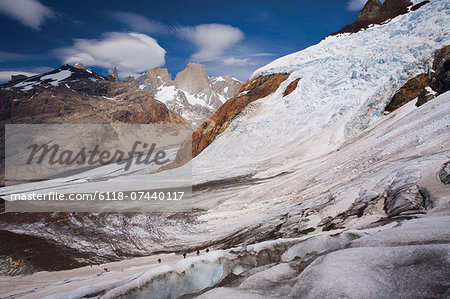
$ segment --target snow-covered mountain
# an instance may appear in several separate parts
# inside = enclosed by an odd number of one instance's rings
[[[0,278],[0,285],[6,296],[28,295],[38,297],[56,294],[60,297],[178,297],[187,294],[191,297],[296,298],[342,297],[346,298],[445,297],[449,296],[450,212],[450,140],[449,43],[450,5],[448,1],[433,0],[417,9],[353,34],[347,33],[328,37],[315,46],[281,58],[256,71],[237,95],[229,100],[194,132],[192,140],[195,158],[183,160],[184,166],[155,173],[139,172],[104,180],[85,180],[101,176],[100,169],[56,181],[31,183],[2,189],[2,193],[42,191],[67,192],[86,188],[110,191],[143,186],[158,176],[192,169],[194,192],[192,213],[149,214],[52,214],[34,218],[29,215],[12,218],[0,217],[0,223],[10,244],[14,244],[14,234],[41,244],[48,240],[47,248],[70,255],[57,260],[100,262],[131,256],[156,254],[148,258],[125,261],[105,265],[110,271],[87,267],[60,273],[36,273],[29,277]],[[26,281],[29,285],[19,290],[10,285]],[[181,251],[189,254],[185,260],[180,255]],[[385,110],[394,101],[393,109]]]
[[[185,69],[177,74],[173,81],[166,68],[155,68],[148,71],[138,78],[130,77],[126,77],[123,81],[136,86],[150,93],[151,96],[164,103],[170,109],[178,113],[195,127],[213,114],[227,100],[237,94],[243,83],[231,76],[208,77],[204,66],[198,63],[189,63]]]
[[[383,118],[384,111],[396,92],[410,79],[422,73],[433,73],[432,64],[437,51],[449,44],[448,15],[449,3],[445,1],[436,1],[394,19],[383,25],[375,25],[356,34],[347,33],[328,37],[318,44],[276,60],[254,72],[241,93],[228,101],[226,106],[193,133],[193,154],[202,156],[196,162],[200,169],[207,169],[212,162],[218,168],[223,167],[225,176],[252,174],[256,167],[281,169],[280,160],[299,162],[315,158],[338,149],[370,126]],[[275,77],[290,74],[287,79],[278,84],[275,92],[262,98],[252,94]],[[246,101],[248,105],[230,114],[230,108],[235,106],[232,102],[241,103],[244,97],[253,98]],[[292,82],[297,87],[286,96],[285,91]],[[287,171],[292,165],[284,165]],[[220,138],[214,139],[221,132]]]
[[[8,83],[0,85],[0,184],[4,185],[4,156],[5,124],[52,124],[56,123],[73,124],[138,124],[183,124],[187,127],[190,127],[181,116],[167,108],[164,104],[156,100],[147,93],[138,88],[125,83],[109,80],[78,63],[76,66],[65,65],[49,72],[29,77],[20,77]]]
[[[0,85],[1,106],[0,111],[0,121],[7,121],[11,123],[87,123],[110,123],[114,122],[129,123],[184,123],[183,119],[160,102],[138,88],[106,78],[85,67],[80,63],[75,66],[65,65],[52,71],[30,77],[24,77],[5,84]]]

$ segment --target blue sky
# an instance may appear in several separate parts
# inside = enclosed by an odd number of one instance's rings
[[[7,81],[12,73],[41,73],[58,67],[65,63],[73,64],[81,62],[103,75],[110,73],[115,65],[118,69],[120,77],[141,73],[156,66],[167,67],[173,77],[190,62],[199,62],[204,64],[210,76],[232,75],[245,82],[253,71],[277,58],[303,49],[318,42],[324,37],[356,19],[358,11],[364,4],[365,0],[323,1],[297,0],[195,1],[154,1],[107,1],[85,0],[70,1],[30,0],[0,0],[0,25],[2,32],[0,39],[0,81]]]

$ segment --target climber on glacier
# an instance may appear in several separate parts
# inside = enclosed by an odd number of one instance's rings
[[[186,257],[186,253],[184,251],[182,254],[185,259]]]

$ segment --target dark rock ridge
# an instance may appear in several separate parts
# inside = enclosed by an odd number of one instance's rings
[[[223,106],[219,108],[215,114],[201,124],[192,134],[192,139],[186,140],[181,146],[173,163],[164,167],[160,170],[177,167],[186,163],[194,157],[201,153],[205,148],[213,142],[218,135],[225,131],[232,119],[236,117],[247,105],[276,91],[282,82],[288,78],[289,74],[285,73],[260,76],[253,78],[246,82],[237,95],[226,102]]]
[[[407,8],[411,7],[411,10],[416,10],[430,1],[424,1],[417,5],[413,6],[410,0],[386,0],[383,4],[378,0],[368,0],[363,9],[359,13],[357,20],[353,23],[346,26],[340,30],[331,34],[332,35],[336,35],[342,33],[355,33],[363,29],[367,28],[371,25],[376,24],[381,24],[400,15],[408,13],[409,9]]]
[[[447,161],[439,172],[439,177],[442,182],[447,185],[450,184],[450,161]]]
[[[288,85],[283,95],[283,97],[284,97],[288,95],[294,91],[297,87],[298,83],[300,79],[301,78],[297,78]]]
[[[420,106],[433,99],[438,95],[444,93],[450,89],[450,46],[446,46],[438,51],[434,59],[431,73],[427,74],[423,73],[416,76],[407,81],[395,94],[384,110],[388,112],[391,112],[397,109],[411,101],[417,98],[416,106]]]
[[[6,84],[0,86],[0,99],[2,103],[0,110],[0,121],[11,123],[53,123],[57,122],[66,123],[111,123],[115,122],[132,123],[185,123],[181,117],[167,108],[164,104],[151,97],[148,93],[124,83],[108,81],[103,77],[79,64],[75,67],[67,65],[50,72]]]
[[[403,86],[400,89],[394,96],[391,101],[386,108],[385,111],[391,112],[395,110],[416,98],[424,92],[426,87],[430,85],[430,77],[426,74],[423,73],[418,75],[407,81],[407,83]]]

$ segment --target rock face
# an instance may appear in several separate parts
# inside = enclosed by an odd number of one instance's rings
[[[446,46],[438,51],[435,56],[433,62],[433,71],[430,75],[423,73],[418,75],[407,81],[395,94],[392,99],[386,107],[385,111],[391,112],[411,101],[417,98],[416,106],[418,107],[434,99],[436,95],[442,94],[450,89],[450,46]]]
[[[288,78],[289,74],[284,73],[282,74],[275,74],[262,76],[251,79],[245,83],[238,94],[234,97],[226,102],[223,106],[219,108],[215,114],[201,124],[192,134],[192,140],[186,140],[182,145],[177,155],[173,164],[169,165],[164,168],[170,168],[177,167],[184,164],[194,157],[201,153],[207,146],[213,142],[215,138],[227,128],[231,120],[235,117],[250,103],[266,96],[276,91],[282,82]]]
[[[79,64],[75,67],[67,65],[45,74],[34,76],[18,82],[11,82],[0,86],[0,143],[0,186],[4,179],[4,145],[4,123],[44,124],[53,123],[109,124],[110,123],[135,123],[139,124],[162,123],[169,123],[186,124],[184,120],[176,113],[168,109],[163,103],[156,100],[144,91],[125,83],[110,81]]]
[[[382,16],[383,12],[383,7],[382,3],[378,0],[368,0],[363,9],[359,12],[358,17],[356,22],[372,22],[378,19]]]
[[[118,72],[116,67],[114,67],[113,74],[114,81],[119,81],[119,79]]]
[[[283,97],[284,97],[288,95],[294,91],[297,87],[298,83],[300,79],[301,78],[297,78],[288,85],[283,95]]]
[[[424,74],[421,74],[417,76],[407,81],[407,82],[394,96],[391,101],[388,105],[385,110],[391,112],[395,110],[404,105],[410,101],[416,98],[427,90],[424,89],[430,84],[430,79],[428,75]]]
[[[179,72],[173,81],[167,69],[161,68],[151,69],[139,78],[127,77],[123,81],[149,92],[151,96],[163,102],[172,110],[178,113],[195,127],[196,127],[207,118],[213,114],[224,102],[235,95],[242,86],[242,82],[229,76],[209,78],[203,65],[196,63],[189,63],[183,71]]]
[[[201,64],[195,63],[189,63],[185,69],[177,74],[174,81],[177,86],[181,89],[186,91],[191,94],[196,94],[203,90],[208,88],[209,84],[208,79],[205,68]]]
[[[447,161],[439,172],[439,177],[442,182],[447,185],[450,184],[450,161]]]
[[[355,33],[363,29],[368,28],[369,25],[376,24],[381,24],[386,21],[408,12],[408,7],[412,6],[411,0],[386,0],[383,4],[378,0],[368,0],[364,7],[359,13],[357,20],[353,23],[346,26],[340,30],[336,32],[331,34],[332,35],[343,33]],[[420,6],[416,6],[416,9],[420,8],[422,5]]]
[[[450,90],[450,44],[442,49],[438,52],[433,63],[433,70],[435,71],[432,78],[432,85],[434,90],[441,94],[449,90]]]
[[[405,171],[396,174],[394,180],[388,189],[387,195],[384,204],[384,209],[387,215],[390,217],[396,216],[401,214],[418,213],[425,211],[426,201],[422,195],[425,191],[420,192],[419,188],[416,184],[420,177],[420,175],[415,173],[409,173]]]

